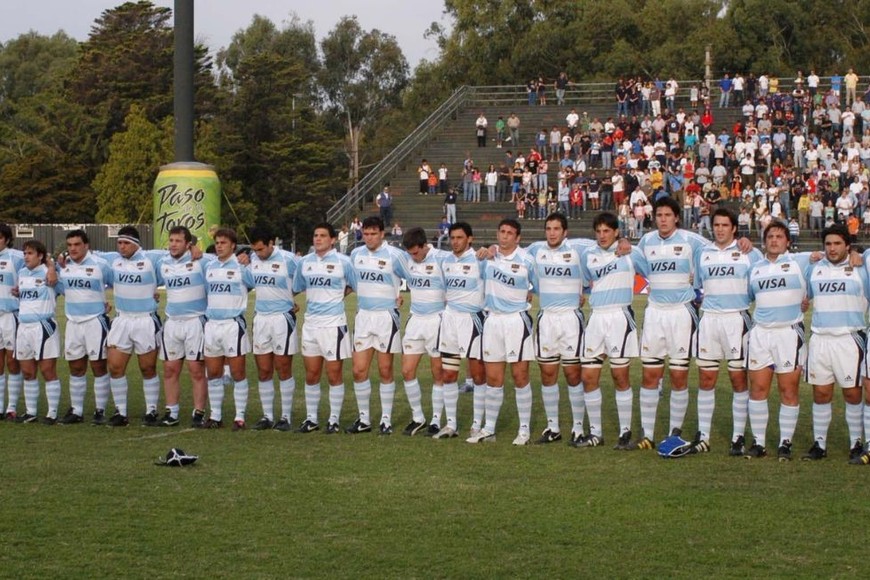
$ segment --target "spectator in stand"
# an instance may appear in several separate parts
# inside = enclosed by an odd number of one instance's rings
[[[497,148],[502,148],[505,139],[506,127],[506,122],[500,114],[496,122],[496,128],[497,136],[496,138]]]
[[[439,189],[441,194],[446,194],[449,188],[448,179],[448,170],[447,166],[443,163],[441,163],[438,173]]]
[[[390,191],[389,185],[385,185],[381,193],[376,198],[375,202],[378,209],[381,220],[383,221],[385,226],[389,226],[391,223],[393,215],[393,200]]]
[[[352,240],[356,243],[362,239],[362,224],[358,216],[354,216],[349,228]]]
[[[498,182],[498,173],[493,164],[490,164],[484,180],[487,190],[487,198],[490,203],[494,203],[496,200],[496,190]]]
[[[675,106],[675,102],[679,87],[677,82],[672,76],[667,82],[665,86],[665,98],[668,111],[672,115],[676,112]]]
[[[442,249],[443,242],[449,238],[449,229],[452,225],[447,216],[443,216],[441,221],[438,225],[438,229],[437,248]]]
[[[473,167],[471,174],[471,185],[472,189],[471,200],[474,203],[480,203],[481,186],[482,180],[482,175],[477,167]]]
[[[558,162],[561,149],[562,138],[562,134],[558,127],[555,124],[549,134],[549,159],[553,162]]]
[[[570,197],[571,217],[574,219],[579,219],[583,210],[583,192],[579,183],[575,183],[571,186]]]
[[[526,85],[527,97],[529,106],[534,106],[537,101],[537,82],[535,79],[531,79]]]
[[[514,147],[518,146],[519,142],[519,136],[520,120],[518,116],[513,112],[509,116],[507,122],[507,126],[509,130],[510,134],[506,141],[510,141]]]
[[[843,77],[837,74],[836,70],[830,77],[831,90],[836,97],[839,104],[839,101],[843,79]]]
[[[456,207],[458,196],[456,189],[455,188],[449,190],[445,197],[445,208],[446,218],[450,224],[456,223],[457,220]]]
[[[571,83],[568,78],[566,72],[561,71],[554,84],[557,101],[557,105],[561,106],[565,104],[565,98],[566,90]]]
[[[544,106],[546,105],[546,87],[547,85],[542,75],[539,75],[536,84],[537,100],[539,105]]]
[[[419,178],[419,195],[428,195],[429,187],[429,177],[432,171],[431,168],[426,159],[422,159],[421,163],[417,170]]]
[[[734,101],[736,105],[744,101],[744,96],[745,80],[741,73],[737,72],[732,80],[732,90],[734,94]]]
[[[790,244],[789,251],[795,252],[799,249],[797,245],[800,233],[800,227],[797,220],[793,216],[787,223],[789,234]]]
[[[391,236],[394,241],[400,241],[403,235],[403,231],[399,223],[397,221],[393,226],[391,230]]]
[[[723,78],[719,82],[720,93],[719,108],[727,108],[730,104],[730,99],[733,86],[733,83],[728,74],[726,72]]]
[[[347,225],[343,225],[341,230],[338,235],[339,249],[340,253],[347,254],[348,250],[348,245],[350,234],[349,230]]]
[[[858,76],[850,66],[844,79],[846,91],[846,97],[845,101],[847,108],[855,101],[858,81]]]
[[[487,139],[487,130],[488,122],[483,112],[481,112],[475,123],[477,142],[478,147],[485,147]]]

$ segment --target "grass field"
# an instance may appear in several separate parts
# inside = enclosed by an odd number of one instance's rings
[[[7,577],[165,577],[169,576],[304,577],[827,577],[862,576],[870,469],[846,465],[847,444],[841,396],[836,396],[828,459],[817,463],[734,459],[727,456],[731,398],[724,380],[719,386],[711,454],[664,461],[652,452],[612,452],[617,426],[612,385],[603,381],[606,447],[580,450],[559,444],[518,448],[509,445],[517,429],[513,389],[507,389],[496,444],[471,446],[458,439],[437,442],[422,437],[242,432],[171,429],[124,428],[0,424],[3,518],[0,522],[0,575]],[[202,457],[193,468],[172,469],[153,466],[154,459],[174,445]],[[811,389],[804,384],[795,450],[802,454],[811,443]],[[140,378],[131,364],[130,415],[137,418],[143,407]],[[400,429],[411,418],[401,387],[397,388],[394,424]],[[248,371],[252,386],[248,416],[251,423],[261,415],[252,360]],[[534,432],[546,426],[535,368]],[[460,398],[460,427],[464,435],[470,423],[471,394]],[[346,394],[342,423],[348,425],[357,411],[351,387]],[[304,419],[303,388],[298,382],[293,422]],[[659,405],[659,435],[664,435],[668,412],[666,396]],[[778,434],[776,405],[771,403],[770,445]],[[685,431],[695,431],[694,388]],[[563,430],[570,425],[567,395],[562,391]],[[429,414],[428,381],[424,381],[424,407]],[[186,420],[190,413],[188,392],[181,408]],[[635,305],[641,319],[645,300],[639,297]],[[371,409],[380,410],[376,386]],[[296,377],[303,377],[301,359],[296,361]],[[635,395],[635,433],[640,418]],[[94,397],[89,388],[88,416]],[[66,364],[61,362],[65,390]]]

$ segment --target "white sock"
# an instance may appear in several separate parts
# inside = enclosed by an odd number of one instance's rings
[[[379,393],[381,401],[382,412],[381,423],[387,426],[391,426],[391,420],[395,391],[395,383],[381,383],[379,386]]]
[[[180,407],[177,403],[173,405],[167,405],[166,408],[169,412],[171,418],[176,419],[178,418],[179,414]]]
[[[234,387],[233,394],[235,406],[235,421],[244,421],[245,419],[249,387],[247,379],[245,378],[234,383]]]
[[[17,408],[18,399],[23,386],[23,375],[20,373],[8,375],[7,383],[8,393],[8,402],[7,411],[16,412]]]
[[[502,405],[504,396],[503,387],[498,387],[486,386],[485,416],[486,422],[484,429],[490,433],[495,433],[498,416]]]
[[[359,419],[362,423],[371,424],[370,413],[371,384],[369,380],[358,383],[354,382],[354,390],[357,400]]]
[[[575,433],[582,433],[585,413],[585,388],[582,382],[578,385],[574,386],[569,385],[567,389],[568,393],[568,397],[572,412],[572,419],[573,423],[572,430]]]
[[[295,378],[291,376],[290,378],[279,381],[279,387],[281,398],[281,417],[289,422],[291,421],[293,403],[296,385]]]
[[[306,384],[304,388],[305,392],[306,410],[306,419],[314,423],[318,423],[318,413],[321,394],[320,384],[312,385]]]
[[[447,422],[447,426],[451,427],[452,429],[457,430],[457,417],[458,395],[458,383],[454,382],[452,383],[445,383],[443,386],[443,398]]]
[[[615,396],[620,428],[620,435],[631,430],[633,407],[633,390],[630,388],[624,391],[616,391]]]
[[[215,421],[222,421],[222,407],[224,396],[224,390],[223,377],[208,380],[208,395],[210,410],[210,418]]]
[[[749,391],[742,392],[734,392],[732,402],[733,432],[732,441],[736,440],[738,436],[745,434],[746,423],[749,412]]]
[[[110,378],[110,386],[113,400],[118,411],[122,416],[127,417],[127,403],[128,385],[126,375],[119,378]]]
[[[143,387],[146,406],[146,412],[150,413],[152,411],[156,412],[159,401],[160,387],[160,379],[156,376],[149,379],[143,379]]]
[[[560,394],[558,385],[542,385],[541,390],[543,403],[547,419],[547,427],[552,433],[560,433],[559,420],[559,404]]]
[[[87,376],[75,376],[71,375],[69,379],[70,403],[74,413],[80,416],[83,416],[84,410],[84,403],[87,387]]]
[[[433,384],[432,389],[432,419],[429,424],[440,425],[442,412],[445,406],[444,391],[444,384]],[[455,414],[455,406],[454,408],[454,416]]]
[[[45,416],[52,418],[57,418],[61,392],[61,384],[59,380],[54,380],[45,382],[45,387],[48,410]]]
[[[110,379],[108,374],[99,377],[95,377],[94,380],[95,408],[101,410],[105,411],[108,404],[110,393]]]
[[[854,404],[846,403],[845,416],[849,434],[850,446],[856,442],[862,440],[862,432],[863,426],[862,421],[863,407],[863,403]]]
[[[659,393],[657,388],[641,388],[639,397],[640,401],[641,421],[643,436],[653,441],[656,419],[657,407],[659,400]]]
[[[345,387],[343,383],[338,385],[331,385],[329,388],[329,394],[330,414],[328,419],[328,423],[333,424],[338,424],[339,422],[345,394]],[[314,416],[316,420],[316,408],[314,408],[315,415]]]
[[[532,407],[533,397],[530,385],[523,386],[525,387],[515,389],[515,394],[519,420],[519,431],[525,433],[530,430],[530,426]]]
[[[273,381],[269,380],[270,381],[258,381],[258,390],[264,416],[271,421],[275,420],[273,411],[274,405],[274,388]]]
[[[792,441],[797,424],[800,405],[792,406],[781,404],[780,407],[779,417],[780,435],[780,444],[786,441]]]
[[[589,420],[589,431],[590,435],[602,436],[602,402],[603,398],[599,387],[594,390],[585,393],[586,412]]]
[[[669,434],[675,429],[682,429],[689,402],[689,394],[688,389],[678,390],[671,389],[670,398],[670,417]]]
[[[486,409],[487,397],[487,390],[488,388],[486,384],[476,385],[475,383],[473,393],[473,414],[472,429],[482,429]]]
[[[0,409],[6,409],[5,403],[6,399],[6,387],[7,383],[5,374],[0,374]]]
[[[712,426],[712,422],[715,406],[715,389],[705,390],[699,389],[697,405],[698,407],[698,429],[701,435],[701,440],[705,441],[709,441]]]
[[[825,404],[813,403],[812,409],[813,427],[813,432],[814,440],[823,450],[827,447],[826,442],[827,434],[832,418],[832,403]]]
[[[769,413],[768,402],[765,400],[752,400],[750,399],[748,403],[749,420],[755,441],[759,445],[766,448],[766,431],[769,419]]]
[[[24,395],[25,399],[26,413],[30,415],[36,416],[38,411],[39,389],[39,384],[38,380],[24,380]]]
[[[865,439],[865,443],[870,436],[870,405],[865,402],[863,412],[864,433]]]
[[[418,423],[425,423],[425,418],[421,405],[422,395],[420,385],[416,378],[408,381],[404,381],[404,388],[412,413],[412,420]]]

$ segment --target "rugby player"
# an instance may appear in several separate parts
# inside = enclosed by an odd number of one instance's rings
[[[248,293],[254,286],[254,281],[249,269],[241,264],[235,254],[237,235],[232,229],[220,228],[214,234],[216,260],[208,264],[205,271],[206,281],[207,305],[203,347],[208,385],[208,395],[210,406],[210,416],[202,428],[213,429],[222,427],[222,406],[224,395],[224,364],[228,364],[234,383],[234,393],[235,413],[233,427],[234,432],[246,428],[245,418],[249,387],[246,375],[246,355],[250,350],[250,346],[245,317],[248,301]]]
[[[753,315],[754,324],[748,336],[749,419],[754,438],[753,443],[746,451],[746,457],[757,458],[767,456],[766,435],[769,413],[767,397],[775,374],[780,395],[780,410],[779,417],[780,437],[777,455],[781,462],[792,459],[792,441],[799,414],[799,386],[801,371],[806,359],[802,303],[806,296],[807,285],[804,272],[809,262],[808,254],[794,255],[788,253],[789,233],[786,224],[777,220],[770,223],[763,233],[765,259],[752,266],[749,278],[749,292],[756,305]]]
[[[389,435],[393,432],[391,419],[395,387],[393,372],[393,355],[402,352],[400,329],[400,315],[398,307],[400,280],[407,277],[401,252],[385,242],[384,222],[379,217],[371,216],[363,220],[362,229],[363,245],[353,250],[350,257],[353,266],[357,273],[358,312],[355,318],[353,341],[353,379],[359,414],[358,418],[346,431],[353,434],[371,431],[370,405],[371,385],[369,378],[369,370],[376,351],[380,383],[379,389],[382,410],[378,434]]]
[[[165,323],[162,334],[160,356],[164,363],[164,388],[166,411],[159,424],[165,427],[177,426],[179,421],[180,377],[185,360],[190,375],[193,400],[192,426],[199,429],[204,425],[207,400],[207,387],[203,354],[204,327],[207,304],[204,269],[214,258],[206,256],[194,258],[191,251],[195,249],[194,239],[189,229],[183,226],[175,226],[169,230],[168,251],[161,259],[159,267],[166,291]]]
[[[292,283],[297,267],[297,258],[292,253],[276,248],[274,234],[265,229],[255,228],[248,233],[253,254],[249,268],[254,280],[256,297],[253,327],[253,350],[258,373],[258,388],[264,416],[252,427],[256,430],[273,429],[286,432],[292,430],[291,417],[295,388],[292,365],[293,357],[298,351],[297,323],[292,290]],[[274,421],[274,391],[273,376],[277,371],[281,404],[281,415],[279,421]]]
[[[742,456],[745,449],[745,431],[749,397],[746,372],[746,349],[750,325],[748,277],[753,265],[764,258],[756,248],[744,255],[738,247],[736,239],[737,217],[730,209],[718,208],[713,215],[713,243],[701,249],[696,256],[694,284],[703,294],[698,334],[696,358],[699,372],[698,415],[698,430],[692,443],[692,453],[710,452],[710,435],[715,405],[715,390],[721,362],[725,361],[732,388],[732,431],[730,456]]]
[[[532,394],[529,382],[529,361],[534,358],[534,339],[531,318],[529,314],[531,294],[537,283],[534,261],[528,253],[519,247],[521,236],[521,225],[516,220],[508,218],[501,221],[498,230],[498,249],[493,259],[486,261],[483,266],[483,278],[485,282],[485,305],[487,312],[483,335],[483,355],[485,367],[487,388],[485,411],[486,423],[480,432],[466,440],[469,444],[495,440],[496,426],[504,395],[503,388],[506,368],[509,362],[514,384],[519,421],[519,430],[512,444],[520,446],[529,444],[532,403]]]
[[[440,418],[443,407],[443,376],[441,355],[439,349],[439,330],[445,306],[445,286],[442,264],[449,253],[435,248],[428,244],[425,230],[416,226],[404,233],[402,244],[410,259],[406,264],[408,286],[411,296],[410,317],[406,325],[403,340],[402,371],[405,390],[412,413],[412,419],[402,433],[412,436],[428,428],[428,434],[435,435],[440,431]],[[432,420],[427,425],[421,403],[422,396],[416,370],[424,354],[429,356],[433,384],[432,389]]]
[[[305,382],[306,418],[297,431],[301,433],[310,433],[319,430],[318,413],[321,393],[320,380],[325,366],[329,390],[330,411],[327,423],[326,434],[340,433],[340,417],[345,391],[342,373],[343,361],[352,357],[344,301],[344,297],[357,288],[356,274],[348,257],[334,249],[337,233],[330,223],[319,223],[314,227],[313,240],[313,251],[299,261],[292,288],[294,294],[306,293],[306,310],[302,333],[301,349],[306,373]]]
[[[870,289],[866,267],[853,267],[850,261],[851,237],[845,225],[836,224],[821,232],[825,250],[825,258],[808,268],[808,294],[812,301],[811,337],[809,341],[806,379],[813,387],[813,428],[814,442],[802,460],[819,460],[827,457],[827,433],[832,417],[832,404],[835,383],[840,387],[845,401],[845,415],[851,447],[850,460],[858,460],[863,452],[863,441],[861,371],[864,361],[866,346],[866,328],[865,317]]]
[[[23,375],[26,412],[15,420],[20,423],[36,422],[39,397],[39,383],[37,371],[41,374],[45,382],[47,409],[46,415],[42,418],[42,424],[56,425],[61,392],[61,385],[58,378],[56,365],[60,352],[59,329],[55,314],[57,292],[63,292],[62,284],[51,288],[47,279],[49,269],[54,270],[54,264],[47,261],[47,252],[44,244],[37,240],[29,240],[23,244],[24,267],[18,273],[18,284],[17,288],[20,304],[15,356],[19,363]]]
[[[106,423],[105,409],[109,399],[110,388],[107,366],[107,348],[106,343],[110,326],[105,288],[112,283],[112,272],[108,262],[92,253],[89,247],[89,238],[85,230],[77,229],[66,233],[66,257],[63,265],[58,264],[58,276],[63,289],[66,320],[64,350],[70,373],[69,381],[70,409],[59,421],[63,425],[83,422],[84,404],[87,388],[87,372],[89,364],[94,377],[95,410],[92,421],[94,425],[102,425]]]
[[[457,222],[449,227],[449,235],[452,253],[445,258],[442,264],[445,286],[446,307],[443,314],[439,331],[439,346],[442,362],[444,387],[443,392],[446,423],[432,438],[445,439],[456,437],[458,430],[457,415],[459,387],[457,382],[462,359],[467,359],[467,374],[473,382],[473,418],[469,436],[475,438],[482,429],[487,395],[482,346],[482,336],[484,320],[484,283],[482,277],[483,266],[472,247],[473,241],[473,230],[467,222]]]

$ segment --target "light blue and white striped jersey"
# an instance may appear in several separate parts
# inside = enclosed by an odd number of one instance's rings
[[[801,304],[806,295],[807,286],[804,271],[808,264],[808,255],[794,255],[786,253],[777,257],[773,263],[766,258],[752,266],[749,280],[750,298],[756,302],[753,317],[754,323],[762,327],[781,327],[790,326],[803,320]]]
[[[215,258],[209,255],[203,255],[199,260],[192,260],[190,252],[185,252],[180,258],[175,259],[167,252],[160,261],[160,273],[166,289],[166,304],[165,313],[168,318],[192,318],[205,315],[207,307],[207,301],[205,283],[205,269]]]
[[[256,313],[286,313],[291,311],[294,307],[292,288],[292,282],[298,266],[298,260],[294,254],[275,247],[271,255],[265,260],[261,260],[256,253],[251,253],[251,263],[249,268],[254,279],[256,296],[255,309]]]
[[[19,250],[11,248],[6,248],[0,252],[0,313],[17,312],[19,309],[19,299],[11,294],[12,289],[18,285],[18,273],[24,267],[23,253]]]
[[[528,296],[529,292],[537,290],[537,281],[534,260],[526,251],[518,247],[511,254],[506,255],[498,251],[493,259],[484,262],[482,276],[485,281],[485,307],[489,312],[498,313],[515,313],[529,310],[531,306]]]
[[[763,253],[754,248],[747,254],[742,254],[735,241],[722,250],[714,244],[703,247],[696,256],[694,283],[696,288],[703,290],[702,311],[723,313],[748,310],[750,303],[748,283],[750,271],[753,265],[764,259]]]
[[[100,252],[96,254],[110,262],[113,274],[112,284],[114,291],[115,307],[119,314],[125,313],[136,314],[156,312],[158,306],[154,296],[157,286],[162,284],[159,273],[159,263],[166,250],[156,250],[144,251],[140,248],[128,259],[123,258],[118,252]]]
[[[19,301],[19,322],[24,323],[38,322],[55,318],[56,303],[56,289],[49,286],[46,281],[47,267],[43,264],[34,269],[22,268],[18,273]],[[62,288],[58,288],[57,291],[62,292]]]
[[[526,250],[535,262],[540,309],[550,311],[571,311],[579,308],[584,281],[581,270],[580,257],[585,249],[595,245],[592,240],[584,239],[563,240],[558,248],[551,248],[546,241],[533,242]]]
[[[65,296],[65,312],[68,320],[76,322],[83,322],[105,314],[106,310],[106,286],[111,284],[113,275],[111,267],[108,262],[89,251],[78,263],[68,257],[64,267],[56,266],[58,273],[58,286],[62,288],[62,292]]]
[[[254,281],[249,269],[240,264],[236,256],[232,255],[223,263],[217,258],[207,265],[205,270],[206,280],[207,306],[206,315],[209,320],[229,320],[245,314],[247,309],[249,291],[254,288]]]
[[[813,302],[813,310],[811,322],[812,333],[828,335],[843,335],[862,330],[866,327],[865,316],[870,296],[865,256],[865,267],[851,267],[848,257],[842,263],[834,264],[825,258],[808,268],[809,278],[809,286],[808,293]]]
[[[420,262],[415,261],[407,254],[403,254],[406,261],[405,266],[408,273],[407,281],[411,297],[410,311],[412,315],[421,315],[436,314],[444,311],[446,304],[445,282],[442,264],[451,254],[445,251],[434,248],[430,246],[424,259]]]
[[[644,271],[638,268],[638,263],[645,264],[640,250],[633,247],[629,255],[617,256],[618,241],[609,248],[602,248],[597,245],[587,248],[580,257],[584,280],[592,286],[589,302],[593,310],[601,309],[622,308],[632,305],[634,293],[635,274],[639,273],[644,276]]]
[[[306,292],[306,309],[304,323],[314,328],[327,328],[347,325],[344,299],[346,287],[357,290],[357,276],[349,258],[332,248],[321,257],[313,252],[306,255],[299,262],[293,281],[292,289],[295,294]]]
[[[446,309],[455,312],[477,313],[483,310],[485,301],[484,295],[485,287],[482,275],[484,263],[477,258],[475,249],[469,248],[460,256],[450,253],[443,261],[444,280],[446,289]]]
[[[358,306],[359,310],[382,311],[394,311],[397,307],[397,300],[401,283],[401,278],[409,278],[404,266],[405,262],[400,251],[385,242],[377,249],[371,252],[365,245],[355,248],[349,257],[357,274],[357,286]]]
[[[685,230],[677,229],[667,239],[663,239],[656,230],[644,235],[637,246],[641,251],[646,262],[643,269],[648,272],[647,276],[649,283],[649,302],[658,305],[679,305],[693,301],[695,296],[691,278],[694,272],[695,254],[710,242],[701,236]]]

